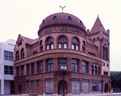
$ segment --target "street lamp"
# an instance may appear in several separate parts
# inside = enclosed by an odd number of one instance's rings
[[[63,78],[63,92],[62,96],[65,96],[65,89],[64,91],[65,87],[65,84],[64,79],[66,74],[67,68],[67,67],[62,65],[61,68],[61,70]]]

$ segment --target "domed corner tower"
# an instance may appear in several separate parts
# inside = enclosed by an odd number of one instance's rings
[[[83,23],[80,19],[73,15],[68,13],[61,12],[59,13],[55,13],[48,16],[44,19],[43,20],[39,27],[38,34],[39,38],[40,37],[44,35],[48,33],[47,32],[46,28],[47,30],[48,28],[48,32],[50,28],[50,32],[51,34],[53,30],[53,32],[57,31],[55,32],[60,31],[64,31],[65,32],[67,28],[65,27],[70,27],[75,28],[82,31],[84,33],[81,33],[86,35],[87,34],[85,30],[86,29]],[[62,27],[58,29],[57,27],[60,27],[58,26]],[[45,30],[46,30],[46,32],[44,32]]]

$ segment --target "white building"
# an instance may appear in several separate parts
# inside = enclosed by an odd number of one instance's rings
[[[13,79],[14,81],[14,77],[13,72],[14,74],[13,70],[13,66],[14,62],[13,63],[14,59],[13,61],[14,58],[13,57],[14,55],[13,54],[16,41],[15,43],[15,41],[10,39],[10,40],[5,41],[7,42],[1,42],[0,45],[0,94],[12,94],[14,91],[14,83]]]

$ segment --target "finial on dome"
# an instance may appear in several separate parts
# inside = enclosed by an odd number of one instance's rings
[[[99,18],[99,14],[98,13],[97,18]]]
[[[63,11],[66,6],[61,7],[63,6],[59,6],[62,10],[62,14],[63,12]]]

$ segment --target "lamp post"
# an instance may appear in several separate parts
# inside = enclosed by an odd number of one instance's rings
[[[61,68],[62,75],[63,77],[63,81],[64,81],[67,69],[67,67],[62,65]],[[65,88],[64,83],[66,82],[63,82],[63,92],[62,96],[65,96]]]

